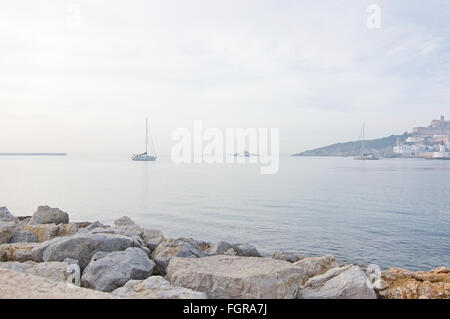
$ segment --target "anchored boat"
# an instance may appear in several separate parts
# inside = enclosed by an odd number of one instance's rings
[[[150,132],[150,136],[153,152],[154,150],[154,155],[149,155],[148,152],[148,141],[149,133],[148,124],[148,120],[146,117],[146,141],[145,152],[140,154],[135,154],[132,156],[132,160],[135,161],[155,161],[157,158],[155,149],[152,136],[151,137],[151,133]]]
[[[372,153],[365,153],[365,124],[363,124],[362,132],[361,145],[361,155],[357,157],[353,158],[356,160],[379,160],[379,157]]]

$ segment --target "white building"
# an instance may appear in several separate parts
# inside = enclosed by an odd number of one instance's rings
[[[443,143],[441,143],[440,147],[438,152],[433,152],[433,153],[432,157],[438,159],[445,159],[450,158],[450,154],[447,151],[446,145]]]
[[[427,149],[426,145],[420,144],[408,145],[410,144],[398,144],[393,147],[393,152],[399,154],[407,156],[415,156],[419,154],[427,151]]]

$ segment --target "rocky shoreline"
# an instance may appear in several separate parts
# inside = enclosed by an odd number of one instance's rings
[[[450,269],[439,267],[428,272],[422,271],[415,272],[397,268],[382,270],[374,265],[362,266],[340,263],[331,255],[320,257],[307,257],[285,252],[274,252],[271,258],[261,256],[256,248],[248,244],[220,242],[212,243],[186,238],[165,238],[161,231],[141,227],[125,216],[115,221],[113,227],[97,222],[70,222],[68,213],[56,208],[41,205],[31,217],[16,217],[5,207],[0,207],[0,298],[130,298],[155,299],[257,298],[298,298],[373,299],[380,298],[399,299],[450,298]]]

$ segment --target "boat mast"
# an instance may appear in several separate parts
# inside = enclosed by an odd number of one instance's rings
[[[365,148],[365,123],[363,123],[362,136],[362,152],[361,157],[364,158]]]
[[[153,152],[153,155],[156,156],[156,150],[155,146],[151,132],[152,131],[149,131],[151,143],[152,148]]]
[[[147,156],[148,152],[147,154],[148,150],[148,119],[146,116],[146,151],[145,153]]]

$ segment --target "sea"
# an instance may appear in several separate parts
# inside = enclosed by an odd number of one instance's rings
[[[6,206],[15,216],[30,216],[40,204],[57,207],[69,213],[71,221],[99,221],[108,225],[121,216],[128,216],[141,226],[162,231],[166,237],[186,237],[213,242],[222,240],[234,243],[243,242],[255,245],[262,254],[269,256],[275,251],[293,252],[305,256],[320,256],[330,253],[342,262],[364,265],[377,264],[382,268],[399,267],[415,270],[426,270],[439,266],[450,267],[450,161],[432,161],[420,159],[384,159],[377,161],[356,161],[351,158],[333,157],[303,157],[281,156],[278,173],[271,175],[261,175],[259,164],[176,164],[168,157],[160,156],[156,162],[134,162],[127,156],[0,156],[0,206]]]

